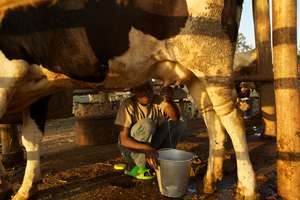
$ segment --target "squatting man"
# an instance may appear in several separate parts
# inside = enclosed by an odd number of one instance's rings
[[[127,164],[125,171],[125,174],[132,176],[138,179],[142,179],[146,180],[154,177],[149,171],[147,164],[152,168],[157,168],[156,159],[158,149],[167,148],[175,148],[179,137],[182,131],[180,120],[179,121],[180,115],[178,108],[172,100],[173,92],[172,87],[167,87],[162,90],[162,97],[154,94],[153,88],[150,82],[146,82],[146,83],[132,89],[133,96],[123,101],[120,106],[114,123],[120,127],[119,144],[119,149]]]

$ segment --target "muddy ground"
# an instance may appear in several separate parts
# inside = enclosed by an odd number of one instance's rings
[[[45,136],[42,143],[42,155],[41,159],[42,177],[42,181],[38,185],[38,192],[34,195],[32,199],[45,200],[89,200],[98,199],[121,200],[137,200],[144,199],[148,200],[171,199],[162,196],[159,192],[158,185],[156,179],[151,181],[144,181],[136,180],[127,176],[123,175],[123,172],[114,170],[112,166],[116,163],[124,162],[115,144],[79,147],[75,142],[75,135],[73,131],[74,118],[50,121],[47,127]],[[202,162],[199,167],[193,166],[193,169],[197,169],[197,176],[191,178],[191,185],[196,185],[197,191],[194,193],[188,193],[181,199],[219,199],[226,200],[235,199],[234,194],[236,183],[236,170],[235,157],[229,139],[226,145],[227,149],[224,167],[224,179],[218,186],[218,191],[214,194],[208,195],[202,194],[202,179],[204,175],[208,156],[208,139],[204,127],[193,128],[190,133],[181,139],[178,148],[197,153]],[[271,200],[280,199],[276,193],[276,173],[275,164],[276,152],[275,140],[252,135],[248,135],[249,148],[251,159],[255,169],[258,187],[258,191],[260,195],[259,199],[267,199]],[[14,188],[14,192],[16,192],[21,182],[24,171],[24,166],[20,166],[9,170],[10,178],[13,183]]]

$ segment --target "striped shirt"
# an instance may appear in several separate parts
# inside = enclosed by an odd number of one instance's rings
[[[155,120],[158,127],[158,125],[159,125],[165,120],[163,116],[164,105],[165,105],[162,101],[158,96],[155,96],[153,101],[154,102],[145,106],[141,105],[134,97],[129,98],[123,101],[121,104],[115,120],[115,124],[121,126],[128,128],[130,128],[138,121],[145,118],[149,118]]]

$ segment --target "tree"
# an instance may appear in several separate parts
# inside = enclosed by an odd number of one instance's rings
[[[236,47],[236,51],[239,52],[246,52],[253,49],[253,47],[251,45],[247,44],[246,37],[241,33],[238,34],[238,35]]]

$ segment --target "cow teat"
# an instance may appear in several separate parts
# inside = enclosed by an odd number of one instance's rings
[[[162,80],[164,84],[164,86],[167,86],[172,84],[181,85],[192,77],[192,72],[175,62],[168,61],[164,61],[157,64],[153,67],[152,76],[155,78]]]

